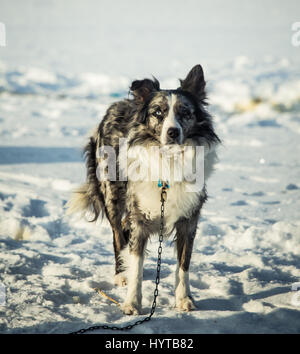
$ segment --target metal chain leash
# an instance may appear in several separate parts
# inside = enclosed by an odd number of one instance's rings
[[[155,284],[156,284],[154,292],[154,296],[152,305],[150,313],[148,316],[141,320],[139,320],[132,324],[123,327],[103,325],[97,325],[93,326],[73,332],[68,334],[81,334],[101,329],[104,330],[114,330],[125,331],[130,330],[134,327],[143,323],[150,321],[155,311],[156,307],[156,300],[158,296],[158,286],[160,282],[161,259],[162,249],[163,236],[164,220],[164,206],[166,199],[167,195],[166,190],[168,188],[168,184],[163,184],[161,192],[161,217],[160,221],[159,244],[158,251],[157,266],[157,270]]]

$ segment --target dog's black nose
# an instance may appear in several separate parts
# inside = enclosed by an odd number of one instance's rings
[[[177,128],[169,128],[167,132],[168,137],[173,138],[171,139],[176,139],[179,135],[179,129]]]

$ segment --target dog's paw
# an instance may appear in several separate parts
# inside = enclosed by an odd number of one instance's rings
[[[127,285],[127,278],[124,274],[123,272],[116,274],[114,278],[114,284],[118,286],[123,287]]]
[[[141,311],[140,307],[135,304],[130,303],[128,304],[126,303],[122,305],[121,308],[124,314],[129,315],[138,315],[142,312]]]
[[[196,306],[192,298],[188,296],[186,297],[184,297],[184,298],[177,301],[176,302],[176,308],[180,311],[184,311],[188,312],[193,310],[196,309]]]

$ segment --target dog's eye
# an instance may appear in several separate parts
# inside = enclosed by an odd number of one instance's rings
[[[153,114],[154,114],[154,116],[158,117],[156,118],[161,118],[162,116],[162,111],[160,109],[156,109]]]
[[[180,111],[180,115],[184,117],[186,119],[191,119],[192,115],[191,117],[191,113],[190,110],[184,107],[181,107]]]

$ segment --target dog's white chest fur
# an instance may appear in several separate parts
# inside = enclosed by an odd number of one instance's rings
[[[172,184],[167,191],[167,199],[165,203],[164,210],[165,233],[170,233],[174,226],[174,224],[179,218],[184,217],[189,218],[195,209],[199,204],[199,197],[201,193],[187,192],[186,189],[186,183],[177,183]],[[137,199],[140,211],[144,214],[147,219],[153,220],[161,216],[161,188],[159,188],[155,182],[140,182],[135,184],[134,193]]]
[[[199,207],[200,197],[205,195],[203,188],[205,182],[212,172],[216,158],[216,154],[214,148],[210,149],[206,147],[204,162],[204,175],[203,184],[200,183],[196,189],[190,189],[192,185],[191,183],[185,180],[178,182],[171,178],[170,183],[170,188],[167,189],[167,200],[165,204],[164,217],[165,229],[164,234],[170,233],[174,227],[174,225],[181,217],[190,218],[194,211]],[[161,216],[161,188],[158,187],[157,181],[145,180],[147,181],[129,181],[128,188],[128,193],[135,196],[138,203],[138,208],[150,222]],[[139,156],[139,164],[141,165],[149,160],[147,147],[143,150],[137,150],[137,146],[128,150],[135,156]],[[185,156],[192,161],[195,157],[194,152]],[[157,164],[151,164],[151,171],[158,169]],[[175,146],[174,149],[181,149],[180,146]],[[157,175],[161,176],[161,172],[157,171]],[[184,165],[180,165],[182,170]],[[196,190],[196,192],[191,192],[191,190]],[[172,175],[173,171],[171,166]],[[162,168],[165,168],[164,164]]]

